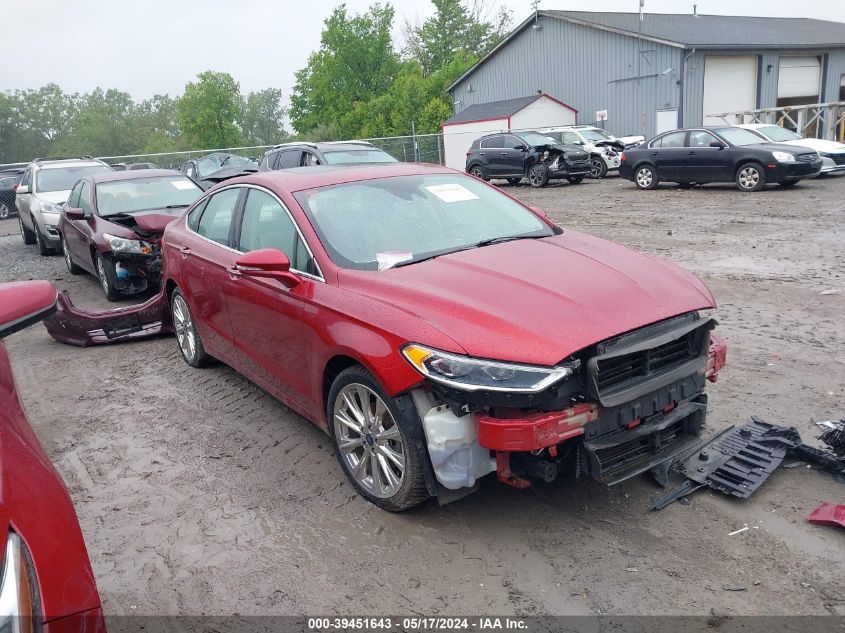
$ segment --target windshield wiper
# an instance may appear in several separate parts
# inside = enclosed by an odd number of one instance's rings
[[[167,209],[182,208],[183,208],[191,205],[187,204],[172,204],[171,205],[167,205],[163,208]]]
[[[421,258],[406,260],[393,265],[391,268],[395,268],[427,261],[445,255],[454,254],[460,252],[499,243],[524,239],[537,239],[547,237],[546,235],[524,235],[522,236],[503,236],[487,239],[452,250],[437,253]]]

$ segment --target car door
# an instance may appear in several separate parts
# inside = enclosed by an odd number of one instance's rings
[[[498,177],[503,175],[505,162],[502,159],[505,152],[504,143],[505,135],[494,135],[482,140],[480,144],[479,156],[481,157],[489,177]]]
[[[307,272],[311,256],[298,229],[284,204],[274,194],[264,189],[250,186],[241,214],[237,240],[238,250],[245,252],[268,248],[273,248],[284,252],[291,262],[291,271],[301,273],[301,282],[292,288],[287,287],[277,280],[233,274],[226,286],[227,302],[235,336],[238,360],[252,378],[277,395],[305,404],[311,386],[308,380],[310,374],[302,369],[310,364],[304,342],[302,316],[307,297],[311,296],[313,283],[323,283]]]
[[[649,157],[657,169],[659,179],[672,181],[677,180],[688,180],[688,166],[689,150],[686,146],[687,131],[675,131],[663,135],[654,140],[650,145]]]
[[[196,238],[177,247],[181,257],[180,268],[180,280],[203,343],[212,355],[222,356],[221,360],[231,362],[235,357],[234,337],[225,297],[225,287],[229,280],[229,269],[233,269],[239,254],[232,246],[235,212],[247,190],[243,187],[233,186],[222,189],[211,196],[205,204],[198,218],[190,218],[188,226]]]
[[[87,227],[88,217],[84,220],[71,220],[65,215],[62,223],[65,246],[75,262],[91,272],[94,268],[91,259],[88,244],[87,232],[83,229]],[[91,207],[89,200],[84,208],[80,200],[84,189],[87,198],[88,187],[86,181],[82,180],[76,183],[72,189],[65,208],[81,208],[84,214],[87,207],[89,216]]]
[[[23,224],[29,229],[34,230],[34,225],[30,215],[32,195],[33,177],[33,173],[31,167],[25,171],[19,187],[26,187],[26,193],[22,193],[18,190],[16,193],[16,206],[18,210],[18,214]]]
[[[529,146],[524,140],[512,135],[504,135],[503,142],[504,148],[499,150],[499,162],[502,168],[498,175],[507,176],[515,176],[522,177],[525,173],[525,159],[527,155],[525,149]]]
[[[689,132],[687,143],[688,151],[688,169],[686,173],[690,182],[709,182],[728,181],[732,180],[732,173],[730,155],[727,146],[708,130],[694,130]],[[721,147],[710,147],[713,142],[719,143]]]

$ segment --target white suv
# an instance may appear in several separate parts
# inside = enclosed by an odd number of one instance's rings
[[[28,164],[16,192],[16,203],[20,226],[20,231],[24,244],[38,244],[40,254],[47,255],[57,252],[61,245],[61,239],[57,228],[63,203],[66,202],[73,186],[78,180],[92,174],[112,170],[110,166],[99,160],[87,157],[55,159],[36,159]]]
[[[638,145],[645,140],[643,136],[630,136],[617,138],[602,128],[586,125],[575,125],[546,128],[539,131],[543,134],[554,138],[564,144],[581,146],[591,154],[591,178],[604,178],[609,171],[618,171],[620,164],[620,154],[626,148]]]

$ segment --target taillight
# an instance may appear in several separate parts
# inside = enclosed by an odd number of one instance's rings
[[[468,151],[467,149],[466,156],[470,156],[472,153],[472,149],[469,149]]]
[[[620,155],[620,161],[626,161],[626,157],[627,159],[625,152],[622,152]]]
[[[5,550],[3,554],[2,577],[2,585],[0,585],[0,630],[7,631],[6,625],[11,624],[11,630],[23,633],[32,633],[41,628],[37,626],[40,615],[40,599],[31,557],[19,536],[11,530],[8,534]]]

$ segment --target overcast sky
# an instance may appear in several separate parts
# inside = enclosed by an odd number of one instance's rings
[[[322,24],[337,2],[328,0],[293,1],[289,0],[25,0],[4,11],[3,43],[6,54],[0,56],[0,90],[35,88],[53,81],[69,92],[87,92],[98,86],[119,88],[139,99],[158,93],[180,94],[186,82],[205,70],[227,71],[240,83],[242,93],[267,87],[282,88],[286,102],[297,70],[305,65],[309,53],[318,46]],[[811,17],[845,22],[845,0],[830,0],[697,0],[699,13]],[[639,0],[542,0],[540,9],[637,11]],[[432,12],[431,0],[396,0],[396,36],[400,36],[400,26],[406,17],[424,17]],[[692,12],[693,0],[646,0],[646,12]],[[531,0],[499,0],[499,4],[512,8],[515,25],[531,13]],[[350,13],[364,11],[372,0],[347,0]]]

